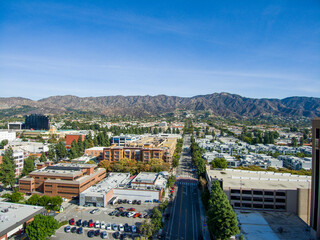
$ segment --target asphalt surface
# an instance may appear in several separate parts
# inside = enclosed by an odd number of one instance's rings
[[[176,189],[175,198],[172,205],[170,217],[167,228],[166,233],[165,239],[170,240],[168,239],[177,240],[182,239],[186,240],[201,239],[202,234],[201,217],[199,197],[198,183],[196,174],[193,170],[193,165],[191,161],[191,155],[190,148],[191,140],[189,136],[185,136],[183,146],[183,150],[177,171],[177,175],[178,179],[176,183]]]

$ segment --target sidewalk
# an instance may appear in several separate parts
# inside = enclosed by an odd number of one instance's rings
[[[210,240],[210,236],[209,231],[207,225],[206,216],[204,207],[202,203],[201,197],[201,193],[199,189],[198,190],[198,195],[200,207],[200,211],[201,217],[200,215],[201,221],[202,231],[203,235],[203,239],[206,240]]]

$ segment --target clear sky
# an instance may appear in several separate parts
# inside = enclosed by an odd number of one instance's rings
[[[192,96],[217,92],[226,92],[239,94],[246,97],[267,98],[282,98],[290,96],[307,96],[320,97],[320,0],[254,0],[250,1],[228,0],[193,1],[163,0],[129,1],[114,0],[36,1],[0,0],[0,97],[18,96],[30,98],[35,100],[55,95],[99,96],[116,95],[156,95],[161,94],[181,96]]]

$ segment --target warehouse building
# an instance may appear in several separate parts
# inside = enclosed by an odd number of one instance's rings
[[[236,209],[266,210],[291,212],[296,214],[307,223],[309,223],[310,214],[311,182],[311,177],[302,175],[292,175],[288,173],[278,173],[267,171],[249,171],[232,169],[218,170],[211,170],[208,166],[206,174],[209,189],[211,189],[213,179],[214,180],[219,180],[224,192],[227,196],[232,206]]]

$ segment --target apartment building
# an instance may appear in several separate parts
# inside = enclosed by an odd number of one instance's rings
[[[16,139],[16,132],[12,131],[5,130],[1,130],[0,133],[0,142],[4,140],[13,141]]]
[[[286,173],[278,173],[267,171],[248,171],[232,169],[220,170],[211,170],[207,166],[206,174],[209,190],[214,179],[220,181],[221,185],[231,204],[236,209],[242,209],[280,211],[292,212],[296,214],[307,223],[309,223],[310,214],[311,176],[293,175]]]
[[[29,175],[24,177],[19,180],[19,191],[24,193],[31,194],[42,194],[50,196],[59,196],[70,199],[73,197],[78,197],[81,192],[93,185],[101,181],[106,175],[106,170],[102,168],[98,168],[96,164],[75,164],[59,163],[55,165],[49,165],[42,168],[29,173]]]
[[[16,167],[15,168],[15,177],[17,178],[22,174],[24,162],[24,152],[22,151],[13,151],[13,155],[14,161]]]
[[[86,149],[85,148],[85,152],[84,154],[91,157],[95,157],[99,160],[103,159],[103,153],[104,147],[94,147]]]
[[[311,206],[311,210],[310,225],[314,232],[314,234],[319,240],[320,236],[320,205],[319,207],[320,199],[320,118],[315,118],[312,122],[312,177],[312,183]]]

